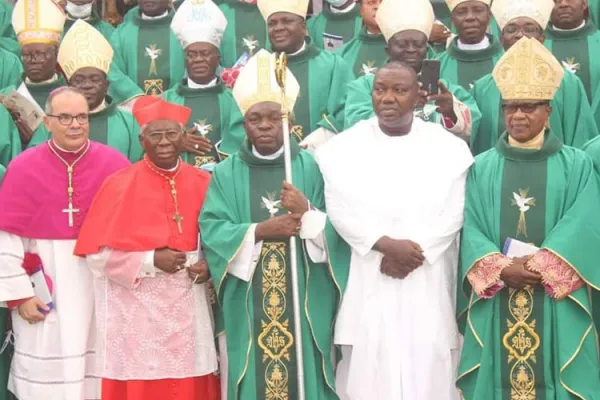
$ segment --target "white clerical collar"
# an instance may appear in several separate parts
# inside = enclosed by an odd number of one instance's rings
[[[162,15],[151,17],[153,16],[148,16],[143,13],[141,13],[141,18],[145,20],[157,20],[165,17],[168,15],[169,11],[168,10],[164,12],[166,13],[160,14]]]
[[[332,14],[344,14],[348,13],[353,10],[357,5],[357,3],[356,2],[352,2],[350,5],[343,9],[335,8],[331,6],[329,8]]]
[[[52,141],[52,142],[54,146],[63,152],[68,153],[77,153],[81,151],[84,147],[88,145],[89,141],[88,139],[81,147],[76,150],[72,151],[71,150],[67,150],[59,146],[53,138]]]
[[[277,158],[282,154],[284,150],[283,146],[278,150],[274,153],[270,155],[262,155],[256,150],[254,146],[252,146],[252,152],[254,156],[260,159],[265,160],[273,160]]]
[[[297,51],[291,54],[288,54],[288,56],[292,56],[296,55],[300,53],[306,49],[306,42],[303,42],[303,44],[301,48]]]
[[[586,22],[585,19],[578,27],[571,29],[562,29],[555,26],[554,25],[552,26],[554,30],[559,31],[567,32],[572,31],[576,31],[581,29],[585,26]]]
[[[486,34],[481,42],[474,44],[467,44],[463,43],[460,39],[458,39],[457,44],[459,49],[469,51],[482,50],[487,48],[491,45],[489,39]]]
[[[100,105],[99,105],[95,108],[89,112],[91,114],[99,112],[106,108],[106,100],[104,99]]]
[[[202,84],[194,82],[191,78],[188,77],[187,81],[189,89],[201,89],[213,87],[217,85],[217,77],[215,77],[212,81],[207,84]]]
[[[32,82],[27,76],[25,79],[25,83],[28,85],[43,85],[53,83],[57,81],[58,79],[58,75],[54,73],[53,77],[47,80],[39,82]]]
[[[169,169],[164,169],[159,167],[155,165],[159,170],[167,172],[174,172],[179,166],[179,164],[180,162],[178,158],[177,164],[173,168]]]

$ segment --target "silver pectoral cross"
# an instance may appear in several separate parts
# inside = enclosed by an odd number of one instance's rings
[[[74,224],[73,218],[73,214],[79,212],[79,209],[77,209],[73,208],[73,205],[70,201],[68,207],[68,208],[62,210],[63,213],[68,213],[68,219],[69,227],[73,227],[73,222]]]

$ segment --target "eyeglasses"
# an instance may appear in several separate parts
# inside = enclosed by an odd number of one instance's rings
[[[541,31],[537,26],[533,25],[526,25],[522,27],[520,27],[516,25],[506,25],[503,31],[504,33],[512,35],[518,33],[516,32],[521,32],[526,36],[539,34]]]
[[[87,125],[89,122],[89,114],[81,114],[75,115],[65,114],[61,114],[57,115],[47,114],[48,117],[57,118],[60,124],[66,126],[70,126],[75,118],[80,125]]]
[[[545,106],[549,104],[548,102],[537,102],[533,103],[526,103],[506,104],[502,104],[502,107],[505,112],[509,114],[514,114],[517,110],[521,110],[524,113],[529,114],[534,112],[537,108],[541,106]]]
[[[170,131],[166,131],[162,132],[158,131],[150,133],[146,133],[145,136],[147,138],[151,141],[154,142],[160,142],[164,136],[165,137],[171,142],[176,140],[182,132],[183,131],[179,131],[171,130]]]
[[[23,61],[28,62],[32,62],[36,60],[39,60],[43,62],[50,59],[51,58],[53,54],[53,50],[47,50],[45,51],[36,51],[28,53],[23,53],[21,54]]]

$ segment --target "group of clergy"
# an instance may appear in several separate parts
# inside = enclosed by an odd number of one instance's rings
[[[473,400],[600,399],[600,270],[594,266],[600,256],[600,183],[600,64],[595,63],[600,47],[600,4],[577,0],[447,0],[445,4],[419,0],[327,0],[323,12],[307,19],[308,0],[183,0],[140,0],[116,29],[98,16],[91,0],[19,0],[13,7],[0,0],[0,302],[0,332],[9,331],[0,350],[0,400],[161,400],[168,399],[371,400]],[[430,90],[419,82],[439,64],[438,89]]]

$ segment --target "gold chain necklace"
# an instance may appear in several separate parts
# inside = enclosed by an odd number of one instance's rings
[[[178,227],[179,234],[183,234],[181,223],[184,218],[180,213],[178,203],[176,186],[175,179],[181,170],[181,158],[178,159],[177,169],[172,177],[169,177],[162,173],[160,171],[153,167],[152,163],[148,160],[147,156],[144,156],[144,161],[150,170],[167,180],[171,188],[171,194],[173,198],[175,210],[175,214],[173,218]]]
[[[79,209],[73,208],[73,195],[74,191],[73,182],[73,171],[74,167],[83,157],[88,151],[90,147],[90,142],[88,139],[87,146],[79,157],[71,164],[70,164],[58,154],[58,152],[53,148],[51,143],[48,141],[48,146],[53,154],[67,166],[68,180],[68,208],[62,210],[62,212],[68,214],[68,221],[69,227],[73,227],[73,213],[78,213],[81,211]]]

